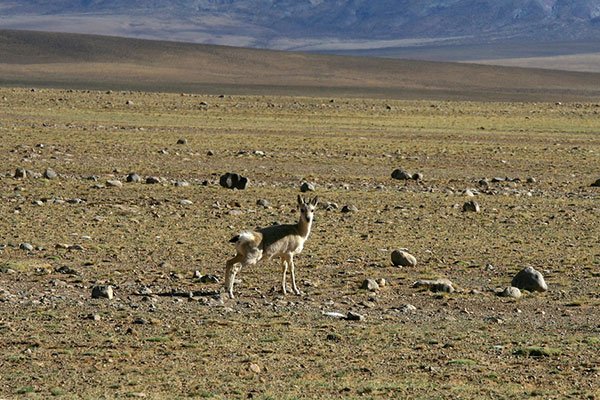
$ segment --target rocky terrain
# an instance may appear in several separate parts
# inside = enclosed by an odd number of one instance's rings
[[[600,242],[598,103],[591,102],[546,102],[528,103],[385,100],[339,98],[143,93],[139,92],[0,88],[0,346],[0,398],[54,398],[260,398],[597,398],[600,369]],[[275,259],[241,271],[234,301],[221,294],[225,262],[235,251],[228,239],[242,230],[297,221],[296,195],[320,196],[312,232],[295,264],[302,296],[280,294],[280,265]]]

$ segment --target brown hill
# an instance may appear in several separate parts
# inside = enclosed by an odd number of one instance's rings
[[[105,36],[19,31],[0,31],[0,85],[7,85],[182,92],[269,94],[370,97],[496,100],[594,100],[600,97],[600,74],[453,63],[296,53],[198,44],[131,39]]]

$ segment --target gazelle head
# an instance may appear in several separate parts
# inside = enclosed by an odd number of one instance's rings
[[[318,202],[318,197],[314,197],[313,199],[309,199],[309,201],[304,200],[299,194],[298,197],[298,207],[301,213],[301,219],[308,223],[312,222],[314,211]]]

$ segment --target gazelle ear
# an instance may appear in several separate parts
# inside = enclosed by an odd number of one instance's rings
[[[300,206],[304,205],[304,201],[302,199],[300,195],[299,194],[297,198],[298,204],[298,206]]]
[[[318,196],[315,196],[311,201],[310,203],[314,206],[316,206],[318,203]]]

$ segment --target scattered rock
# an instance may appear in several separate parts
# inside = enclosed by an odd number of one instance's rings
[[[415,173],[412,175],[412,179],[416,181],[422,180],[423,178],[423,174],[421,173]]]
[[[454,293],[455,289],[451,281],[447,279],[444,278],[436,280],[419,280],[414,283],[412,287],[415,288],[423,288],[433,292],[437,292]]]
[[[136,183],[141,182],[141,178],[138,174],[134,173],[127,174],[126,181],[132,183]]]
[[[186,181],[177,181],[175,184],[176,187],[185,187],[189,186],[189,183]]]
[[[357,212],[358,210],[358,208],[356,206],[352,205],[346,205],[342,207],[341,211],[342,213],[346,213]]]
[[[306,182],[305,182],[301,185],[300,190],[302,192],[315,191],[315,188],[313,184]]]
[[[247,188],[249,184],[249,180],[247,178],[235,173],[226,173],[220,177],[219,183],[222,187],[230,189],[234,189],[243,190]]]
[[[19,246],[20,248],[21,249],[27,251],[33,251],[34,249],[34,248],[31,244],[27,243],[23,243]]]
[[[386,280],[383,278],[379,278],[381,279],[377,280],[377,285],[378,283],[379,287],[385,287],[387,284]]]
[[[188,142],[189,141],[185,138],[181,138],[177,140],[177,144],[180,145],[186,145]]]
[[[115,187],[119,188],[123,186],[122,182],[118,180],[107,180],[106,183],[106,187]]]
[[[413,305],[409,304],[405,304],[401,309],[402,312],[406,313],[413,312],[414,312],[418,309]]]
[[[466,212],[474,212],[479,213],[480,211],[480,207],[478,203],[472,200],[471,201],[465,202],[463,205],[463,211]]]
[[[133,101],[129,100],[127,100],[125,104],[128,105],[132,105],[135,103]]]
[[[366,279],[362,282],[361,287],[361,289],[367,289],[365,290],[375,291],[380,289],[379,285],[375,280],[371,279]]]
[[[537,182],[536,178],[532,177],[528,177],[530,178],[527,178],[526,182],[532,184],[532,183],[536,183]],[[600,179],[596,182],[600,184]]]
[[[101,316],[98,314],[88,314],[86,317],[86,319],[93,320],[93,321],[97,321],[101,320]]]
[[[52,169],[51,168],[47,168],[44,172],[44,174],[43,176],[47,179],[56,179],[58,176],[56,172]]]
[[[536,291],[543,292],[548,290],[548,287],[544,279],[543,275],[532,267],[527,267],[518,272],[513,279],[511,285],[518,288],[523,290],[527,290],[531,292]]]
[[[262,199],[258,199],[256,203],[257,206],[261,206],[267,209],[271,207],[271,203],[269,201]]]
[[[27,177],[27,172],[24,168],[20,167],[16,169],[14,174],[14,178],[21,179],[23,179]]]
[[[213,275],[208,274],[201,277],[200,280],[203,283],[219,283],[219,281],[217,277]]]
[[[365,317],[363,315],[353,312],[349,311],[345,319],[347,320],[354,321],[361,321],[365,320]]]
[[[417,261],[415,257],[406,251],[402,250],[394,250],[391,254],[391,260],[393,265],[396,266],[414,267],[417,265]]]
[[[193,205],[193,202],[189,200],[185,199],[179,202],[180,205],[187,206]]]
[[[75,275],[79,275],[79,272],[70,267],[66,266],[62,266],[57,268],[56,267],[55,271],[62,274]]]
[[[511,298],[518,299],[522,296],[522,294],[519,288],[512,286],[507,286],[500,294],[501,297],[507,297]]]
[[[201,272],[197,270],[196,270],[193,275],[193,279],[200,279],[202,276]]]
[[[392,172],[391,176],[393,179],[400,180],[409,180],[413,179],[413,176],[409,173],[401,169],[396,169]]]
[[[94,286],[92,289],[92,298],[98,299],[99,298],[104,298],[109,299],[109,300],[113,298],[113,290],[112,286],[108,285],[109,286]]]
[[[600,187],[600,179],[598,179],[593,183],[590,185],[593,187]]]
[[[344,318],[347,316],[343,314],[342,313],[334,312],[324,312],[323,315],[329,317],[340,318]]]
[[[146,184],[157,184],[161,182],[160,178],[155,176],[151,176],[146,178]]]
[[[250,363],[248,367],[248,370],[252,372],[257,374],[261,372],[262,369],[261,368],[258,364],[254,363]]]

